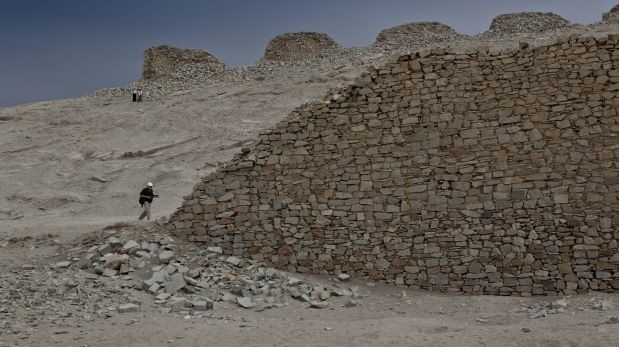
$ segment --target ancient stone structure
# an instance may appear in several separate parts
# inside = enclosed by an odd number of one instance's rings
[[[207,52],[197,49],[181,49],[166,45],[159,45],[148,49],[144,53],[144,57],[142,78],[146,80],[155,79],[168,76],[177,71],[184,66],[193,65],[205,65],[212,68],[221,70],[226,66],[216,58]]]
[[[618,22],[619,20],[619,4],[617,5],[616,5],[608,12],[603,13],[602,18],[603,21],[610,22]]]
[[[275,127],[262,134],[254,148],[247,148],[226,166],[202,179],[165,226],[170,232],[194,241],[222,247],[225,253],[262,260],[280,268],[307,273],[342,273],[442,291],[507,295],[555,295],[619,289],[619,94],[619,34],[603,38],[569,37],[549,46],[494,52],[480,50],[464,54],[435,49],[405,55],[378,69],[373,69],[326,100],[301,106]]]
[[[441,23],[435,22],[415,22],[386,29],[380,32],[372,46],[379,46],[384,48],[399,47],[403,46],[408,47],[421,47],[446,41],[452,41],[463,36],[450,27]]]
[[[268,43],[264,56],[261,60],[266,61],[296,61],[305,59],[319,55],[324,52],[340,49],[340,45],[326,34],[314,32],[294,32],[292,33],[285,33],[277,36]]]
[[[571,26],[570,22],[558,15],[550,12],[546,13],[538,12],[523,12],[519,13],[512,13],[500,15],[494,18],[490,26],[489,31],[493,33],[498,33],[510,35],[528,33],[537,33],[565,28]]]

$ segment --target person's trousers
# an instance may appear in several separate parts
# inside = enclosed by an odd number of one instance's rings
[[[144,210],[140,216],[139,215],[139,220],[141,220],[145,218],[146,216],[147,220],[151,220],[150,205],[152,205],[148,202],[144,202],[143,206]]]

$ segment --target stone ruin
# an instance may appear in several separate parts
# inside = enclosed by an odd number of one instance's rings
[[[298,61],[317,56],[325,52],[341,49],[340,45],[326,34],[314,32],[294,32],[292,33],[285,33],[277,36],[268,43],[265,53],[262,59],[263,62],[274,61]]]
[[[376,46],[389,49],[399,49],[402,47],[415,47],[417,48],[441,42],[454,40],[463,36],[450,27],[441,23],[435,22],[415,22],[386,29],[380,32],[372,46]]]
[[[610,22],[618,22],[619,20],[619,4],[617,5],[616,5],[608,12],[603,13],[602,18],[603,21]]]
[[[186,66],[195,66],[199,65],[207,69],[223,70],[225,66],[222,62],[207,52],[199,49],[181,49],[166,45],[159,45],[147,49],[144,53],[144,57],[142,77],[145,80],[151,80],[158,79],[169,76]]]
[[[254,148],[245,148],[228,164],[202,179],[164,227],[175,236],[221,248],[225,254],[250,258],[279,268],[302,273],[343,274],[440,291],[524,296],[585,293],[590,290],[610,291],[619,289],[619,96],[619,34],[603,38],[568,36],[549,46],[492,52],[482,49],[465,54],[437,48],[405,55],[378,69],[374,69],[323,101],[303,105],[272,129],[261,134]]]
[[[570,22],[558,15],[550,12],[546,13],[538,12],[521,12],[519,13],[512,13],[500,15],[494,18],[493,19],[488,32],[490,33],[506,35],[525,34],[546,32],[565,28],[571,26]]]

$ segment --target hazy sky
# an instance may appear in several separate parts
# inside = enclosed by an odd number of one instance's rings
[[[344,46],[369,45],[381,30],[397,25],[417,21],[439,21],[462,33],[473,34],[485,31],[495,15],[512,12],[531,11],[554,12],[573,22],[589,23],[601,20],[601,14],[616,4],[617,0],[336,0],[145,0],[139,1],[95,0],[0,0],[0,107],[35,101],[80,96],[105,87],[123,85],[140,78],[143,51],[153,45],[168,44],[184,48],[200,48],[208,51],[230,65],[246,65],[254,63],[263,53],[268,41],[277,34],[294,31],[316,31],[326,33]]]

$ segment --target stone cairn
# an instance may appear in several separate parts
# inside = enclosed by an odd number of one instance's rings
[[[254,148],[246,148],[228,164],[202,179],[165,226],[168,233],[221,248],[224,254],[250,258],[283,269],[303,273],[346,274],[415,287],[454,292],[528,296],[584,293],[590,290],[609,291],[619,289],[619,123],[617,89],[619,82],[619,34],[601,38],[568,36],[551,45],[497,52],[481,49],[462,54],[439,48],[403,55],[377,70],[372,68],[352,85],[337,91],[325,100],[301,106],[278,125],[262,134]]]
[[[521,12],[519,13],[512,13],[500,15],[494,18],[491,23],[489,30],[481,35],[486,36],[506,36],[522,34],[528,34],[539,33],[567,28],[571,26],[570,22],[558,15],[550,12],[546,13],[538,12]]]
[[[608,12],[603,13],[602,18],[603,21],[610,22],[619,22],[619,4],[617,5],[616,5]]]
[[[390,50],[399,49],[403,47],[414,48],[418,48],[447,41],[453,41],[464,37],[464,35],[458,34],[455,30],[448,26],[437,22],[415,22],[387,29],[380,32],[372,46]]]
[[[168,76],[176,72],[181,71],[184,67],[189,66],[193,68],[198,65],[208,70],[217,71],[222,71],[226,68],[222,62],[207,52],[197,49],[181,49],[166,45],[158,45],[150,48],[144,52],[144,60],[142,76],[143,80],[148,80],[157,79]]]
[[[264,56],[261,60],[262,62],[277,61],[296,61],[310,58],[341,49],[340,45],[326,34],[314,32],[295,32],[291,33],[285,33],[277,36],[268,43]]]

